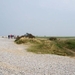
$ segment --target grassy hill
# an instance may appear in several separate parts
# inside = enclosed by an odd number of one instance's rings
[[[50,40],[47,38],[48,39],[40,38],[28,38],[22,37],[24,38],[17,39],[14,41],[18,44],[25,44],[29,45],[29,49],[28,47],[27,51],[32,52],[39,54],[53,54],[65,56],[75,56],[75,39],[66,39],[68,38],[64,39],[60,39],[62,38],[55,40]]]

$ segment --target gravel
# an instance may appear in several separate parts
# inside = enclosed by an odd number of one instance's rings
[[[15,39],[0,38],[0,75],[75,75],[75,58],[68,57],[64,56],[53,55],[49,54],[36,54],[29,52],[26,51],[27,47],[27,46],[22,45],[18,45],[13,42],[14,40]]]

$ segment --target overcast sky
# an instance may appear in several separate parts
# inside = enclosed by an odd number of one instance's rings
[[[0,35],[5,35],[12,34],[19,35],[24,34],[28,32],[29,33],[31,33],[35,35],[42,36],[75,36],[75,0],[0,0]]]

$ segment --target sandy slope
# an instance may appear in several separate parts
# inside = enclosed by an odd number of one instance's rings
[[[0,75],[75,75],[75,59],[73,58],[61,56],[46,54],[38,54],[28,53],[26,50],[27,46],[22,45],[18,45],[13,42],[14,40],[15,39],[0,38]]]

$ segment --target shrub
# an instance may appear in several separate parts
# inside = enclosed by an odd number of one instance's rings
[[[20,38],[21,37],[17,36],[15,42],[19,40]]]
[[[57,40],[57,38],[55,37],[50,37],[49,40]]]
[[[27,33],[26,32],[25,37],[34,38],[35,38],[35,36],[29,33]]]
[[[24,34],[26,35],[17,36],[15,41],[18,41],[19,39],[27,37],[28,38],[35,38],[35,36],[29,33]]]

